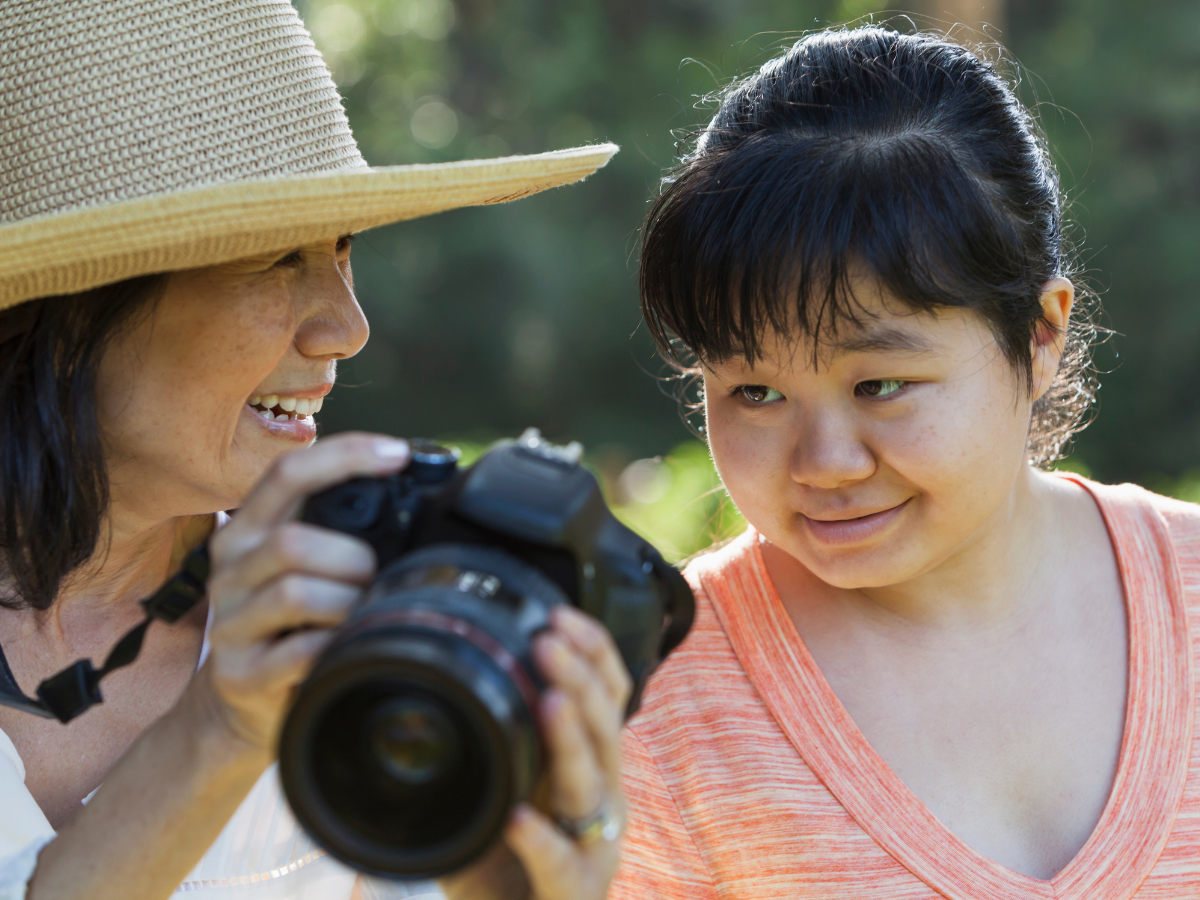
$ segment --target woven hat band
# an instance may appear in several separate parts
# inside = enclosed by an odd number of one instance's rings
[[[52,0],[6,0],[0,20],[0,219],[1,224],[215,184],[367,167],[354,141],[330,73],[293,7],[284,0]]]

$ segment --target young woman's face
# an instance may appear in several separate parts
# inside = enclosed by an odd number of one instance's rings
[[[109,345],[100,365],[97,388],[99,417],[106,444],[113,498],[151,518],[196,514],[235,507],[277,456],[316,439],[313,411],[334,385],[337,360],[355,355],[367,340],[368,326],[352,290],[348,238],[311,244],[298,250],[171,274],[162,295],[146,315]]]
[[[812,368],[812,345],[805,341],[767,340],[765,357],[751,367],[741,358],[706,366],[704,374],[708,437],[715,463],[735,505],[758,531],[828,584],[849,589],[894,585],[930,571],[947,561],[1007,505],[1026,459],[1026,442],[1033,399],[1049,386],[1061,348],[1056,340],[1035,349],[1034,393],[1003,354],[982,317],[967,309],[945,309],[935,314],[917,313],[882,295],[873,283],[861,285],[856,295],[868,314],[861,329],[842,328]],[[1050,300],[1050,321],[1070,313],[1070,283],[1057,279],[1059,291]]]

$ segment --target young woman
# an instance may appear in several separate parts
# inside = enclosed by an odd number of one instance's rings
[[[725,487],[750,524],[744,536],[689,566],[699,614],[686,643],[659,669],[625,738],[624,772],[631,819],[612,899],[709,900],[948,898],[1114,900],[1192,896],[1200,892],[1200,761],[1194,757],[1195,651],[1200,611],[1200,509],[1129,486],[1111,487],[1048,471],[1089,407],[1088,320],[1077,300],[1056,174],[1030,117],[996,69],[967,50],[931,35],[904,36],[874,27],[811,35],[731,90],[689,156],[672,172],[645,225],[641,278],[646,319],[669,359],[693,359],[703,382],[706,435]]]
[[[0,900],[157,900],[175,892],[215,900],[339,900],[442,895],[432,883],[408,888],[359,878],[307,838],[283,801],[272,760],[292,692],[374,575],[376,559],[366,543],[293,521],[304,496],[355,475],[392,473],[408,464],[405,441],[359,433],[315,441],[315,414],[335,383],[338,361],[358,353],[369,331],[352,289],[350,232],[465,205],[499,202],[577,180],[601,166],[616,149],[610,145],[503,160],[372,170],[358,152],[328,70],[288,0],[26,0],[4,5],[0,26],[0,704]],[[537,657],[550,684],[541,713],[551,764],[545,813],[523,807],[509,825],[506,849],[445,885],[452,898],[598,899],[617,858],[606,809],[615,814],[617,736],[629,683],[607,633],[588,618],[565,611],[540,640]],[[206,601],[175,625],[151,624],[138,660],[103,682],[103,703],[65,725],[15,709],[46,678],[83,657],[99,662],[144,615],[140,605],[218,525],[209,547],[213,566]]]

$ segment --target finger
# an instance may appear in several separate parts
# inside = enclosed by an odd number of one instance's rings
[[[310,447],[290,453],[280,458],[247,497],[238,514],[225,530],[239,522],[239,529],[260,530],[282,522],[292,515],[305,496],[354,477],[388,474],[406,466],[411,455],[407,441],[388,437],[361,433],[347,433],[319,441]]]
[[[531,895],[538,898],[581,897],[590,893],[581,882],[586,874],[580,871],[585,865],[578,847],[545,817],[526,805],[521,805],[514,812],[504,832],[505,841],[523,865],[532,890]]]
[[[550,757],[550,776],[553,787],[553,808],[556,813],[568,819],[583,819],[595,813],[605,800],[605,775],[600,769],[590,736],[574,704],[568,696],[556,687],[545,694],[542,701],[543,731]]]
[[[275,581],[253,596],[243,607],[213,628],[212,640],[232,647],[247,646],[261,641],[281,631],[308,628],[331,627],[341,623],[358,602],[361,592],[360,587],[326,579],[302,575],[289,575]]]
[[[540,635],[534,647],[538,663],[546,677],[570,698],[588,735],[590,745],[612,784],[616,784],[619,767],[619,734],[623,719],[624,705],[618,705],[606,690],[601,678],[587,660],[555,633]]]
[[[219,586],[253,590],[287,573],[301,573],[361,585],[369,583],[376,569],[376,558],[371,546],[359,538],[321,527],[299,522],[289,522],[271,531],[262,543],[222,574]]]
[[[628,703],[632,690],[632,680],[610,633],[598,621],[579,610],[564,604],[556,607],[553,614],[553,624],[556,631],[566,636],[570,641],[592,664],[601,677],[610,696],[623,711]]]
[[[325,648],[333,637],[333,632],[325,629],[298,632],[280,639],[259,655],[258,659],[246,669],[243,679],[256,685],[260,692],[273,693],[292,688],[306,677],[317,657]]]

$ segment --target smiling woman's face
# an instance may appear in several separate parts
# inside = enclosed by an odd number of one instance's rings
[[[895,585],[927,573],[948,560],[1007,505],[1025,461],[1032,401],[1049,383],[1059,358],[1052,341],[1035,352],[1033,393],[1001,351],[985,321],[974,311],[956,308],[918,314],[872,290],[863,329],[845,328],[814,370],[811,343],[767,340],[767,354],[751,367],[742,358],[709,365],[704,373],[708,437],[717,468],[736,506],[766,539],[795,558],[825,583],[848,589]],[[1061,287],[1049,304],[1070,312],[1070,284],[1060,279]]]
[[[97,409],[107,453],[112,499],[133,513],[151,520],[234,508],[277,456],[316,439],[316,426],[310,413],[335,383],[336,361],[356,354],[368,337],[367,323],[352,291],[348,238],[311,244],[295,251],[171,274],[158,301],[130,328],[115,338],[106,350],[97,375]],[[263,402],[275,404],[268,418]]]

